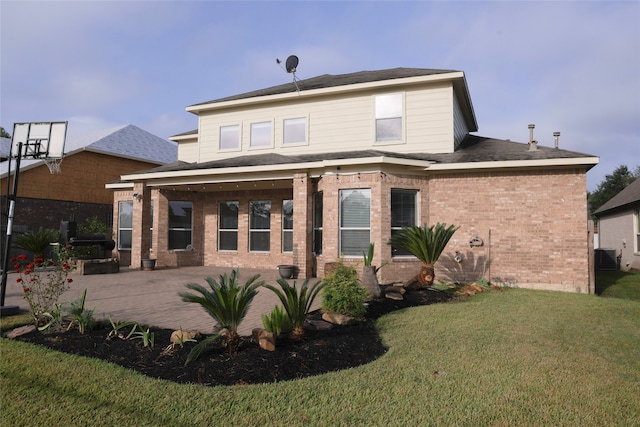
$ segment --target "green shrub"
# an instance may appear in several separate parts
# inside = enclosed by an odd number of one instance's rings
[[[28,232],[16,237],[15,246],[21,249],[32,252],[34,254],[34,258],[42,258],[49,247],[51,243],[56,243],[59,239],[59,232],[55,230],[44,230],[40,231]]]
[[[268,314],[262,314],[262,319],[263,325],[266,331],[275,335],[279,335],[289,333],[292,331],[292,324],[291,320],[286,312],[282,306],[275,306],[272,311]]]
[[[358,274],[355,268],[351,266],[347,266],[342,263],[338,263],[334,272],[326,276],[323,281],[325,285],[322,296],[322,309],[326,312],[336,313],[354,317],[362,317],[366,311],[365,303],[369,297],[368,291],[363,287],[358,279]]]
[[[243,286],[239,284],[239,271],[234,269],[229,277],[226,273],[221,275],[219,282],[210,277],[204,279],[209,285],[210,290],[198,284],[189,283],[184,286],[198,294],[194,294],[183,292],[179,293],[182,301],[199,304],[215,320],[214,335],[204,340],[194,348],[188,359],[188,363],[197,359],[205,347],[223,335],[227,349],[230,354],[236,353],[240,340],[237,330],[247,313],[254,298],[258,293],[257,289],[263,285],[263,281],[256,282],[260,275],[253,275]]]
[[[304,330],[303,326],[315,299],[324,285],[319,281],[309,287],[309,279],[305,280],[299,290],[294,280],[292,287],[286,279],[278,279],[277,282],[280,286],[280,289],[268,284],[264,286],[276,294],[282,303],[285,310],[292,324],[292,330],[291,335],[293,339],[300,340],[304,337]]]

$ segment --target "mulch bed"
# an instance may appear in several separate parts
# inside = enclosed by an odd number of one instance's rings
[[[332,329],[320,331],[308,330],[303,341],[297,342],[284,338],[278,340],[276,351],[270,352],[262,349],[248,337],[243,337],[237,354],[230,356],[222,346],[213,345],[188,367],[183,366],[194,343],[189,342],[170,350],[166,348],[169,343],[172,330],[149,328],[155,335],[155,348],[145,348],[140,339],[124,339],[114,338],[106,339],[111,329],[109,324],[98,324],[93,330],[80,334],[76,329],[66,332],[44,333],[34,332],[21,336],[19,340],[45,346],[58,351],[105,360],[153,377],[180,383],[195,383],[209,386],[266,383],[283,381],[312,376],[357,366],[371,362],[385,353],[386,349],[377,333],[375,322],[380,316],[399,309],[448,301],[452,298],[450,294],[432,290],[409,291],[401,302],[384,298],[370,301],[365,319],[349,326],[334,325]],[[310,318],[319,319],[321,314],[315,311]]]

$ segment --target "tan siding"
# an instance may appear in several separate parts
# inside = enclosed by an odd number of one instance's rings
[[[191,141],[189,142],[180,142],[178,145],[178,159],[188,162],[196,162],[198,159],[198,141]]]
[[[274,103],[240,109],[203,113],[200,117],[200,135],[199,162],[232,157],[239,155],[239,151],[219,151],[219,127],[223,125],[240,124],[242,133],[242,154],[268,151],[286,154],[333,152],[375,148],[407,153],[418,152],[450,153],[453,149],[453,99],[451,84],[438,83],[405,91],[399,90],[405,95],[404,141],[396,142],[375,143],[375,95],[379,93],[397,93],[398,91],[375,92],[371,91],[309,99],[302,97],[295,103]],[[287,146],[282,146],[283,119],[298,117],[307,117],[309,139],[307,144]],[[270,120],[273,124],[273,148],[256,150],[249,147],[250,124]],[[192,161],[193,153],[185,148],[180,153],[180,160]]]

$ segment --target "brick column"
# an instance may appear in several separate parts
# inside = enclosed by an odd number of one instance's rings
[[[313,257],[312,254],[312,238],[313,234],[312,223],[312,189],[311,180],[306,172],[294,173],[293,182],[293,262],[299,269],[299,278],[311,278]]]
[[[132,238],[131,263],[131,268],[141,268],[141,260],[149,258],[150,252],[150,228],[151,218],[150,203],[151,205],[150,189],[146,186],[144,182],[135,182],[133,190],[134,197],[133,198]]]

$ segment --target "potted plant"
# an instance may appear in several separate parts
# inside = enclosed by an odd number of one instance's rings
[[[142,267],[144,271],[151,271],[155,269],[156,261],[156,259],[142,259]]]
[[[362,280],[362,284],[367,290],[372,298],[379,298],[381,294],[381,291],[377,277],[377,272],[386,265],[386,261],[380,268],[372,265],[374,254],[374,243],[370,243],[368,251],[363,253],[364,262]]]
[[[435,276],[434,264],[439,258],[452,236],[460,228],[453,225],[447,227],[447,224],[442,223],[438,223],[434,226],[428,227],[426,224],[422,227],[415,226],[411,227],[404,227],[396,234],[391,237],[388,243],[393,246],[405,249],[417,258],[423,263],[420,273],[411,280],[417,282],[419,288],[432,286]]]
[[[295,278],[296,270],[296,266],[292,265],[278,265],[277,268],[278,268],[280,277],[284,279],[288,279]]]

